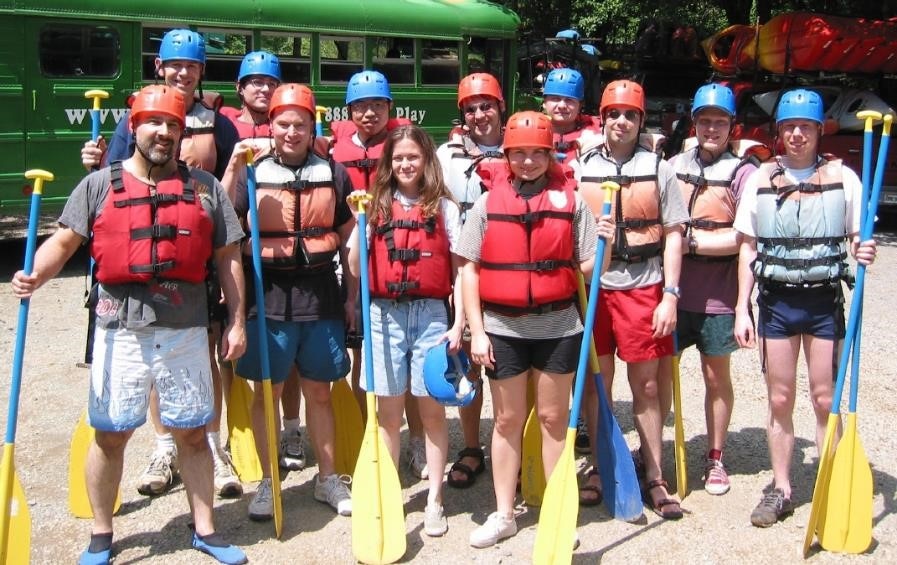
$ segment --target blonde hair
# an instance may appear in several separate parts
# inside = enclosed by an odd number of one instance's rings
[[[420,178],[419,195],[419,204],[424,218],[434,217],[438,214],[440,197],[454,200],[445,183],[440,164],[436,156],[436,147],[430,136],[422,129],[415,125],[403,125],[391,130],[387,136],[377,168],[375,180],[370,190],[373,200],[373,205],[371,217],[374,225],[384,224],[391,221],[393,194],[398,185],[392,171],[392,160],[396,145],[400,140],[409,139],[420,148],[423,162],[423,173]]]

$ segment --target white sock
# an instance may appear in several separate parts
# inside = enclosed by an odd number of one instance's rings
[[[297,435],[300,431],[300,418],[296,417],[298,418],[292,419],[283,418],[283,427],[285,432],[296,433]]]
[[[219,432],[207,432],[206,434],[207,442],[210,448],[215,466],[222,464],[223,462],[221,455],[220,438]]]
[[[156,434],[156,446],[155,451],[158,453],[176,453],[176,445],[173,436],[169,432],[164,434]]]

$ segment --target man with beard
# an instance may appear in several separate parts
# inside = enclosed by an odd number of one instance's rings
[[[246,346],[243,295],[244,282],[238,244],[244,236],[235,213],[218,181],[206,172],[189,167],[174,158],[185,126],[185,105],[182,93],[168,86],[156,85],[144,88],[136,95],[127,124],[137,143],[133,155],[87,176],[73,191],[60,218],[60,229],[37,250],[33,273],[16,272],[11,285],[17,298],[27,298],[59,272],[80,246],[89,243],[98,281],[96,337],[93,348],[88,407],[88,423],[97,430],[86,463],[86,481],[94,518],[90,543],[78,562],[87,565],[108,563],[111,557],[113,509],[122,474],[124,450],[134,430],[145,422],[153,387],[158,392],[160,421],[172,432],[183,465],[181,473],[191,510],[192,546],[223,563],[246,563],[246,555],[215,532],[212,516],[212,458],[204,430],[213,413],[211,365],[207,347],[207,263],[215,262],[229,311],[229,321],[222,334],[221,351],[229,362],[241,356]]]

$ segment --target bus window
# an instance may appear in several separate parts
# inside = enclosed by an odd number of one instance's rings
[[[413,38],[379,38],[374,40],[373,68],[386,76],[390,84],[414,84],[414,67],[415,59]]]
[[[239,69],[243,56],[250,51],[251,39],[251,33],[229,30],[202,28],[197,30],[204,36],[206,44],[206,62],[203,79],[210,82],[235,82],[239,73]]]
[[[421,43],[422,55],[422,83],[426,85],[454,85],[458,83],[460,78],[459,43],[450,41],[423,39]]]
[[[119,73],[120,38],[117,30],[104,26],[65,24],[49,24],[41,27],[39,41],[39,57],[41,74],[50,77],[113,77]]]
[[[308,84],[310,80],[310,65],[311,39],[309,35],[289,34],[282,34],[270,32],[263,32],[261,39],[261,49],[271,52],[279,57],[283,82],[290,82]]]
[[[504,47],[503,41],[499,39],[488,39],[476,37],[470,39],[468,53],[468,73],[481,72],[487,72],[498,78],[502,85],[506,82],[503,75]]]
[[[320,46],[320,76],[322,82],[331,82],[346,83],[353,74],[363,70],[364,40],[360,38],[341,37],[321,35],[319,40]]]

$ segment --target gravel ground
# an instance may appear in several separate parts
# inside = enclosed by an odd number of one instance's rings
[[[706,441],[703,413],[703,389],[695,351],[685,353],[682,364],[682,383],[691,493],[682,504],[687,515],[680,522],[664,522],[649,511],[637,525],[613,520],[603,507],[581,509],[578,524],[582,544],[574,556],[575,563],[629,563],[635,560],[704,563],[799,563],[816,470],[813,419],[808,397],[805,371],[801,370],[795,420],[797,435],[793,469],[794,499],[797,507],[793,516],[769,529],[752,528],[748,516],[771,479],[765,434],[766,394],[758,368],[757,351],[744,350],[732,355],[736,403],[725,457],[733,488],[723,497],[713,497],[702,491],[701,474]],[[87,370],[76,365],[83,357],[86,313],[81,304],[84,285],[83,268],[74,267],[44,288],[32,302],[20,408],[15,467],[25,490],[32,517],[31,557],[34,563],[74,562],[86,543],[91,523],[71,517],[67,510],[67,464],[70,435],[85,404]],[[842,556],[814,549],[809,561],[817,563],[843,562],[897,563],[897,460],[894,456],[893,411],[895,391],[891,341],[897,318],[892,295],[897,253],[895,233],[878,234],[882,244],[879,261],[868,273],[858,430],[874,474],[873,544],[864,556]],[[352,563],[350,518],[342,518],[312,498],[314,467],[285,477],[283,496],[285,523],[282,540],[273,539],[273,526],[247,521],[247,508],[254,485],[247,485],[243,500],[215,502],[218,531],[244,548],[255,563]],[[474,550],[467,545],[468,534],[495,508],[489,473],[482,475],[473,488],[463,491],[446,488],[446,508],[450,530],[443,538],[429,539],[421,532],[427,485],[413,479],[402,465],[401,476],[404,489],[408,545],[405,561],[419,563],[473,562],[480,563],[529,562],[539,511],[520,506],[520,534],[490,549]],[[187,506],[181,484],[166,496],[150,499],[136,493],[135,483],[152,446],[149,426],[137,431],[125,459],[122,509],[116,520],[115,563],[212,563],[211,559],[189,549]],[[0,265],[0,365],[10,366],[18,307],[7,282],[21,260],[21,245],[3,244]],[[630,395],[625,379],[616,379],[616,413],[630,446],[638,441],[632,425]],[[672,417],[665,428],[665,476],[674,483]],[[461,445],[456,412],[449,411],[453,453]],[[0,376],[0,405],[7,405],[8,373]],[[491,410],[488,400],[484,414],[484,439],[492,429]]]

